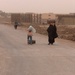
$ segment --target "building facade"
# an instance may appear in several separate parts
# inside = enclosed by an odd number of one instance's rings
[[[75,25],[75,15],[71,14],[66,14],[68,15],[57,15],[58,19],[58,24],[61,25]]]

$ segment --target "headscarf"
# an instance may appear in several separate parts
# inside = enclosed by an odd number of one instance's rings
[[[36,33],[36,31],[34,27],[30,25],[28,29],[28,30],[33,32]]]

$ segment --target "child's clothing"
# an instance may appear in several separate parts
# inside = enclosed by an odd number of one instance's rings
[[[27,30],[29,31],[28,32],[27,38],[28,44],[32,44],[32,31]]]

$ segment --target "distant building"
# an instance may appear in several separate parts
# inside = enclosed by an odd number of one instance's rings
[[[56,15],[52,13],[45,13],[41,14],[33,13],[28,13],[22,14],[18,13],[15,13],[11,14],[11,22],[14,22],[16,20],[20,22],[29,23],[44,24],[47,24],[47,20],[50,19],[56,19]]]
[[[48,20],[52,20],[52,19],[56,20],[56,15],[52,13],[44,13],[42,14],[41,15],[41,22],[42,24],[46,24]]]
[[[58,19],[58,24],[61,25],[75,25],[75,15],[71,14],[62,14],[64,15],[59,14],[57,15]]]
[[[11,15],[11,22],[15,22],[16,21],[21,22],[21,18],[22,20],[21,15],[20,13],[14,13],[12,14]]]

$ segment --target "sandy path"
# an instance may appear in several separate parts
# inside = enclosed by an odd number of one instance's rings
[[[18,28],[16,31],[13,27],[13,26],[0,25],[0,75],[75,75],[75,42],[69,41],[68,40],[56,39],[56,43],[55,41],[54,45],[47,45],[47,36],[42,35],[35,33],[37,34],[34,34],[33,38],[36,39],[36,44],[34,45],[28,45],[27,42],[27,34],[25,30],[22,30]]]

